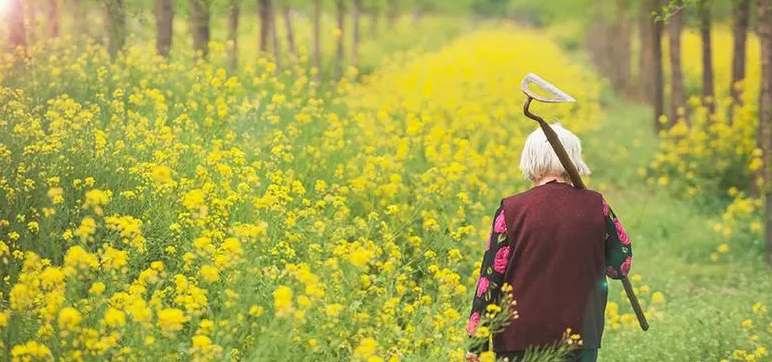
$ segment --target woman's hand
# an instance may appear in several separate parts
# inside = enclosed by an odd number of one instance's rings
[[[467,362],[479,362],[479,359],[477,355],[471,352],[467,352],[466,357],[465,355],[466,361]]]

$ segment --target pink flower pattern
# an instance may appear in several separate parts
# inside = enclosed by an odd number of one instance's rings
[[[485,245],[485,254],[478,281],[471,315],[467,325],[467,333],[471,336],[476,332],[483,312],[488,304],[498,301],[499,286],[504,282],[503,277],[508,265],[511,254],[511,247],[507,238],[507,227],[502,205],[498,210],[491,230]],[[606,266],[604,271],[607,276],[616,279],[627,276],[631,268],[632,256],[629,237],[624,228],[614,214],[604,198],[602,201],[602,211],[607,223],[606,239]]]
[[[506,268],[509,254],[509,247],[506,233],[507,228],[502,206],[496,210],[495,219],[492,226],[485,245],[485,254],[480,271],[471,314],[467,326],[467,333],[472,337],[479,326],[481,316],[488,304],[497,303],[503,279],[503,272]]]
[[[503,210],[502,210],[497,217],[494,224],[494,232],[497,233],[505,233],[506,231],[506,225],[505,218]]]
[[[610,208],[604,198],[602,201],[603,209],[603,213],[607,223],[606,256],[606,265],[605,274],[609,277],[619,279],[627,276],[630,270],[632,258],[631,247],[631,241],[629,236],[619,220]]]
[[[478,312],[474,312],[471,316],[468,322],[467,329],[467,335],[472,336],[475,332],[480,320],[480,313]]]
[[[614,218],[614,223],[619,240],[625,245],[630,245],[630,239],[621,223],[620,222],[617,218]]]
[[[630,270],[631,266],[632,257],[630,255],[622,264],[620,267],[621,273],[622,271],[622,276],[627,276]]]
[[[487,291],[489,284],[489,280],[485,277],[480,277],[478,281],[478,287],[476,293],[476,297],[480,297]]]
[[[494,263],[494,270],[499,273],[504,273],[506,269],[509,260],[510,246],[504,246],[498,250],[495,256]]]

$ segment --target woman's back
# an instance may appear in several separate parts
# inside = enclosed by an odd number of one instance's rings
[[[494,339],[494,350],[499,351],[523,350],[529,347],[552,344],[559,341],[567,328],[581,335],[585,348],[599,348],[607,293],[604,274],[604,241],[607,229],[603,211],[603,200],[601,195],[592,191],[577,189],[565,183],[551,182],[505,199],[502,205],[510,249],[509,258],[503,280],[512,285],[519,318],[513,321],[504,332],[496,335]]]
[[[520,168],[524,177],[534,186],[530,190],[503,199],[495,214],[491,232],[486,243],[467,328],[469,338],[477,338],[480,325],[490,325],[491,305],[501,303],[504,293],[511,293],[516,303],[515,309],[519,318],[514,319],[504,330],[494,333],[492,347],[497,357],[522,355],[526,349],[553,346],[561,341],[567,329],[581,336],[583,350],[573,356],[588,361],[595,361],[601,342],[607,293],[606,276],[617,279],[625,277],[630,271],[632,256],[630,239],[622,226],[601,195],[593,191],[574,188],[564,167],[543,131],[538,128],[527,137],[521,157]],[[589,175],[590,170],[581,158],[581,144],[577,137],[559,125],[551,125],[581,176]],[[471,346],[467,359],[474,362],[477,355],[490,348],[489,343],[476,343]]]

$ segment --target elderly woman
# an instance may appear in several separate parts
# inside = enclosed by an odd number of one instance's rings
[[[529,190],[503,199],[494,215],[491,233],[486,244],[467,332],[472,337],[490,305],[500,301],[502,294],[501,285],[509,284],[519,317],[493,336],[493,351],[497,358],[506,358],[510,361],[520,361],[527,349],[552,347],[559,343],[568,328],[581,336],[582,344],[568,356],[567,361],[596,361],[604,325],[604,315],[607,298],[607,276],[616,279],[626,276],[630,270],[632,256],[630,240],[621,224],[600,194],[593,191],[574,188],[542,130],[538,129],[528,136],[521,158],[520,167],[524,177],[533,184]],[[581,144],[577,137],[559,125],[552,125],[581,175],[587,175],[591,172],[581,157]],[[468,351],[467,359],[474,362],[480,353],[488,349],[487,343],[478,350]]]

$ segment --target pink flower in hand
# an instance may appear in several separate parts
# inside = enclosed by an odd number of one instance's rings
[[[499,273],[504,273],[508,263],[509,259],[510,247],[506,246],[497,251],[494,261],[494,270]]]
[[[479,312],[474,312],[471,316],[468,323],[467,328],[467,334],[471,336],[474,334],[478,324],[480,320],[480,316]]]
[[[621,223],[620,223],[618,219],[614,219],[614,222],[619,240],[625,245],[630,245],[630,239]]]
[[[631,263],[632,257],[630,256],[629,255],[625,261],[624,261],[620,267],[620,269],[622,273],[624,276],[628,275],[629,272],[631,268]]]
[[[506,232],[506,224],[503,210],[498,216],[495,221],[494,226],[494,232],[498,233],[502,233]]]
[[[478,281],[478,287],[476,293],[476,297],[480,297],[487,291],[489,284],[489,280],[485,277],[480,277]]]

